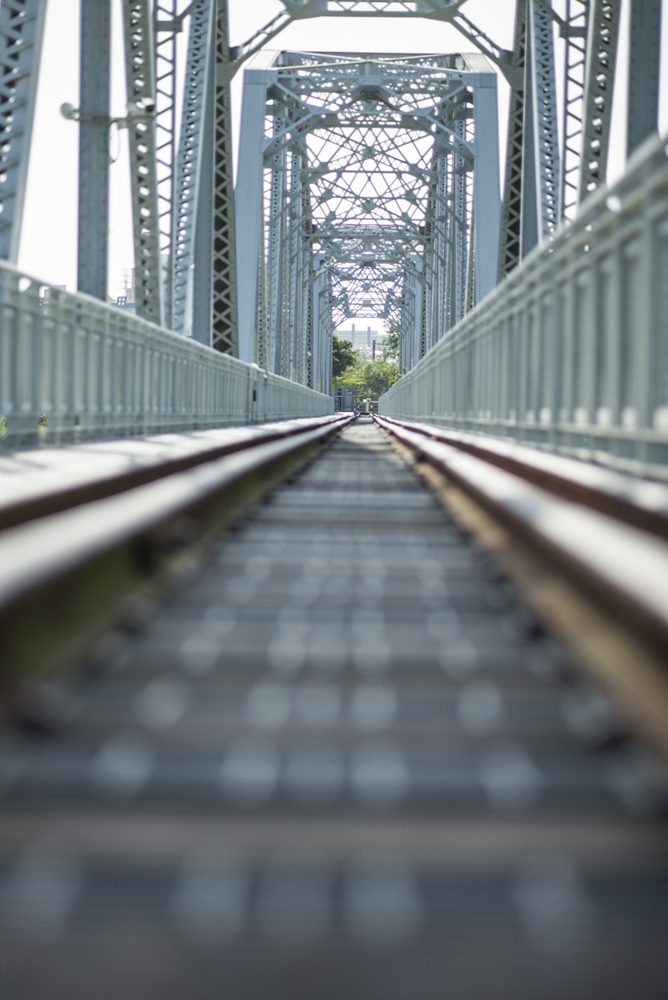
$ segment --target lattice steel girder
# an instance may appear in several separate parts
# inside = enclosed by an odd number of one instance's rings
[[[401,371],[408,370],[414,366],[419,359],[420,326],[419,319],[422,313],[422,306],[423,284],[418,268],[422,266],[422,260],[415,259],[415,273],[408,272],[400,304],[399,330],[400,334],[400,349],[399,362]]]
[[[503,277],[539,242],[549,236],[558,225],[560,197],[560,172],[556,107],[553,25],[550,0],[518,0],[516,10],[515,45],[511,62],[515,70],[523,75],[523,84],[518,83],[512,88],[511,97],[499,260],[499,277]]]
[[[627,152],[630,154],[657,129],[658,113],[660,56],[661,34],[661,0],[631,0],[631,20],[627,125]]]
[[[0,258],[16,262],[18,255],[38,74],[46,5],[46,0],[2,0],[0,11],[0,172],[4,179],[0,186]]]
[[[137,314],[160,325],[164,325],[163,288],[160,263],[157,164],[154,111],[156,98],[154,28],[150,0],[124,0],[123,6],[130,149],[131,179],[135,257],[135,290]]]
[[[562,161],[559,214],[560,219],[573,217],[579,200],[582,154],[585,147],[583,136],[583,125],[585,113],[585,92],[588,80],[587,69],[588,29],[589,15],[597,0],[566,0],[566,19],[560,20],[560,34],[565,43],[564,66],[564,86],[562,120]]]
[[[326,270],[321,268],[322,258],[316,257],[314,261],[314,267],[320,272],[313,284],[313,309],[312,324],[314,333],[312,359],[313,377],[313,389],[327,394],[331,393],[332,362],[331,335],[334,328],[332,317],[331,292],[331,284]]]
[[[514,36],[514,48],[511,61],[522,80],[511,89],[504,188],[502,207],[499,258],[499,279],[509,273],[521,261],[522,208],[524,199],[524,126],[526,114],[526,94],[524,83],[526,62],[528,17],[527,0],[517,0]]]
[[[529,0],[529,32],[530,57],[527,61],[527,74],[525,88],[531,90],[531,115],[527,115],[525,123],[525,148],[528,155],[525,160],[527,167],[532,166],[535,172],[536,222],[536,236],[528,227],[533,225],[533,219],[527,219],[523,231],[523,256],[537,243],[549,236],[555,229],[558,223],[560,166],[558,142],[553,28],[553,21],[541,0]],[[524,211],[533,213],[529,204],[525,202]]]
[[[367,17],[371,16],[402,17],[419,17],[450,22],[487,57],[498,65],[512,84],[513,74],[509,52],[496,44],[488,35],[459,10],[467,0],[281,0],[291,19],[300,19],[324,16]],[[272,38],[283,27],[274,29],[273,21],[265,30],[270,29]]]
[[[249,39],[241,45],[230,48],[230,60],[234,71],[242,65],[245,61],[258,52],[294,19],[287,10],[279,13],[269,23],[259,30]]]
[[[305,377],[298,359],[309,356],[310,349],[294,337],[315,337],[310,324],[302,325],[311,304],[305,292],[325,275],[331,283],[331,303],[336,316],[371,315],[399,319],[408,259],[429,253],[430,267],[443,268],[447,253],[459,254],[455,280],[463,285],[468,263],[478,259],[480,292],[487,292],[494,284],[498,238],[498,157],[496,139],[496,77],[481,56],[406,57],[375,55],[334,56],[315,53],[282,53],[254,62],[246,73],[236,205],[240,300],[240,343],[243,357],[256,358],[255,329],[265,329],[258,302],[270,302],[267,341],[281,345],[279,370]],[[483,233],[477,257],[471,246],[474,189]],[[443,314],[437,310],[431,316],[435,338],[444,332]],[[451,187],[438,180],[445,163],[451,164]],[[266,219],[260,219],[262,189],[268,190]],[[468,296],[463,286],[457,293],[460,313]],[[267,273],[268,291],[258,289],[259,274]],[[263,181],[263,166],[271,181]]]
[[[176,170],[172,244],[174,263],[172,318],[174,330],[185,334],[191,321],[189,305],[192,292],[192,274],[195,258],[196,210],[200,194],[203,165],[203,141],[212,95],[206,84],[210,76],[211,49],[209,44],[212,33],[212,9],[210,0],[201,0],[191,16],[189,32],[183,103]],[[200,339],[201,331],[190,329],[194,337]],[[206,344],[210,338],[209,323],[205,332]]]
[[[212,211],[214,184],[214,130],[211,126],[215,101],[215,91],[216,63],[212,47],[209,47],[207,77],[205,84],[205,117],[202,128],[200,166],[197,198],[194,207],[195,212],[193,284],[192,333],[193,338],[206,345],[211,347],[212,337],[213,294],[213,216]],[[211,16],[215,16],[214,8]]]
[[[109,112],[111,55],[110,0],[81,0],[80,91],[78,257],[77,289],[106,302],[107,286],[108,199],[109,191]]]
[[[579,200],[583,199],[606,180],[612,111],[614,81],[620,22],[621,0],[590,0],[586,61],[582,151],[579,190]]]
[[[176,128],[176,38],[181,25],[177,17],[177,0],[153,0],[154,33],[155,41],[155,111],[156,167],[159,227],[159,247],[163,277],[164,323],[171,328],[173,324],[173,288],[174,278],[173,239],[174,183]]]
[[[237,301],[236,283],[235,236],[231,117],[230,108],[230,62],[227,0],[215,0],[215,81],[213,126],[214,146],[212,221],[213,225],[212,282],[212,331],[211,346],[224,353],[238,355]]]

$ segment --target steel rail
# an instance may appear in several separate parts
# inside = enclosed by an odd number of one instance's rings
[[[303,418],[264,425],[227,428],[177,435],[168,435],[114,442],[116,454],[126,445],[133,454],[125,461],[110,456],[105,468],[95,471],[88,462],[87,467],[70,470],[68,462],[53,474],[22,477],[18,483],[8,482],[0,501],[0,531],[35,519],[123,492],[156,480],[246,449],[292,436],[340,420],[337,415],[318,418]],[[101,456],[109,441],[102,444],[87,443],[83,450],[76,448],[62,453],[66,457],[80,455],[89,460],[96,449]],[[138,440],[143,451],[149,450],[148,454],[138,455],[135,450]]]
[[[648,480],[639,480],[627,474],[598,465],[513,442],[495,439],[485,435],[446,429],[427,424],[382,417],[384,421],[449,445],[517,475],[560,496],[573,500],[668,540],[668,488],[665,484]]]
[[[149,588],[184,561],[184,555],[230,524],[244,509],[315,453],[325,440],[353,419],[350,413],[309,423],[305,429],[269,433],[239,451],[211,457],[192,456],[198,464],[166,475],[163,467],[152,468],[153,481],[7,529],[0,537],[0,686],[12,688],[17,679],[33,672],[48,671],[70,658],[126,607],[129,597]]]
[[[376,422],[417,458],[417,468],[437,492],[442,502],[457,513],[482,546],[492,551],[537,616],[614,697],[629,723],[668,760],[668,601],[665,594],[668,577],[668,543],[618,519],[583,501],[575,503],[549,489],[547,473],[540,488],[518,471],[532,463],[517,461],[512,472],[442,440],[437,440],[396,421],[375,417]],[[587,484],[586,495],[592,496],[593,484]],[[554,477],[566,479],[563,467]]]
[[[668,786],[657,756],[639,745],[601,688],[579,673],[569,653],[546,633],[486,555],[411,472],[432,468],[399,455],[384,432],[363,418],[259,503],[226,536],[206,538],[202,562],[157,591],[153,603],[138,601],[131,622],[117,621],[57,683],[27,682],[9,725],[0,728],[0,926],[3,937],[0,978],[21,995],[116,1000],[117,996],[208,997],[211,983],[234,981],[242,997],[269,997],[280,980],[283,995],[337,997],[365,1000],[411,997],[418,980],[421,1000],[442,1000],[444,982],[455,997],[488,998],[499,981],[514,1000],[550,995],[627,1000],[630,979],[643,1000],[664,1000],[668,883],[666,836]],[[160,488],[171,532],[192,534],[191,515],[170,522],[170,497],[211,469],[208,464],[88,507],[116,511],[120,502]],[[253,454],[245,450],[212,464],[243,463]],[[35,523],[0,534],[0,539],[39,528]],[[41,521],[63,523],[85,507]],[[140,530],[143,511],[130,508]]]

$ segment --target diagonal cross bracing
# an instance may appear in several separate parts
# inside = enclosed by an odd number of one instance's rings
[[[416,360],[492,286],[496,277],[499,214],[498,157],[496,138],[496,79],[484,57],[455,55],[413,56],[282,52],[256,60],[246,72],[236,204],[241,356],[268,366],[283,375],[324,389],[311,358],[327,356],[333,327],[348,317],[379,317],[405,331],[406,343],[420,341],[417,353],[407,347],[403,356]],[[474,223],[476,198],[482,208],[479,225]]]

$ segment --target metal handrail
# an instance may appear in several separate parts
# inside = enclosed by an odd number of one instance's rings
[[[654,137],[636,152],[624,177],[613,188],[599,190],[583,205],[577,220],[562,226],[548,243],[537,249],[456,326],[449,330],[418,364],[382,397],[378,410],[381,414],[521,441],[646,475],[668,478],[668,160],[664,141]]]
[[[174,333],[86,295],[51,288],[4,262],[0,264],[0,445],[12,448],[188,430],[330,414],[335,407],[332,398]]]

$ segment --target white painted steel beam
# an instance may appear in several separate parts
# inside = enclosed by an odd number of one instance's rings
[[[627,151],[629,155],[647,138],[657,130],[658,112],[662,0],[631,0],[631,17],[627,126]]]
[[[197,196],[194,208],[194,217],[195,228],[193,242],[194,250],[192,324],[192,337],[199,342],[212,347],[213,289],[213,214],[212,210],[214,186],[214,131],[212,123],[215,98],[216,58],[212,46],[208,56],[204,106],[206,110],[201,131],[200,165]],[[215,19],[215,7],[211,13]]]
[[[562,160],[559,213],[559,219],[572,218],[576,212],[579,196],[581,171],[580,167],[583,153],[583,126],[587,72],[588,28],[589,17],[596,0],[567,0],[564,20],[560,24],[560,36],[565,41],[562,120]]]
[[[498,156],[490,155],[490,150],[498,149],[498,107],[495,80],[482,73],[475,83],[474,115],[475,135],[485,137],[476,148],[476,155],[474,175],[474,244],[475,290],[474,301],[479,301],[492,291],[497,282],[500,217],[501,208],[499,191],[500,185]]]
[[[216,350],[236,356],[238,352],[238,332],[236,280],[232,134],[229,84],[233,70],[229,48],[227,0],[214,0],[215,18],[215,65],[213,135],[214,148],[212,214],[212,299],[211,344]]]
[[[264,130],[268,91],[278,78],[277,71],[259,68],[257,56],[252,67],[245,71],[244,81],[237,184],[235,191],[236,252],[238,291],[239,339],[239,357],[247,361],[257,360],[255,337],[258,321],[258,262],[265,253],[260,241],[262,225]],[[261,62],[270,67],[277,54],[273,53]]]
[[[580,202],[605,182],[609,148],[615,74],[622,0],[591,0],[589,14],[584,97],[582,150],[580,164],[579,198]]]
[[[128,108],[128,120],[135,257],[135,294],[137,315],[164,326],[163,291],[160,256],[158,187],[155,121],[156,94],[154,28],[150,0],[124,0],[123,7],[125,39],[125,60]]]
[[[107,294],[107,261],[109,182],[110,67],[111,61],[110,0],[81,0],[81,18],[80,41],[79,176],[78,255],[77,289],[105,301]]]
[[[173,240],[176,151],[176,81],[177,35],[181,28],[181,23],[177,17],[177,0],[154,0],[153,13],[155,48],[155,128],[160,268],[163,284],[164,324],[169,328],[173,328],[174,250]]]
[[[35,104],[46,4],[46,0],[1,0],[0,9],[0,169],[3,179],[0,189],[0,258],[16,262],[18,254]]]
[[[212,55],[210,43],[213,26],[211,0],[200,0],[190,20],[181,123],[176,168],[172,250],[174,262],[173,295],[173,327],[180,333],[189,334],[201,339],[193,323],[193,303],[197,208],[201,191],[204,202],[202,180],[206,126],[211,110],[212,94],[206,83],[212,75],[211,68]],[[209,324],[206,324],[206,338],[210,337]]]
[[[525,122],[529,117],[527,106],[527,93],[525,85],[527,50],[529,45],[527,0],[517,0],[514,33],[514,46],[511,63],[517,75],[510,97],[506,160],[504,176],[499,253],[499,279],[503,278],[520,262],[522,255],[522,237],[524,206],[528,203],[525,190]]]

